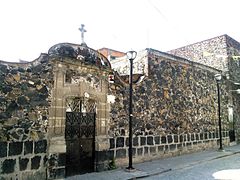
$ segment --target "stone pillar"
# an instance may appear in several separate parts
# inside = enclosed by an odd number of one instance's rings
[[[53,72],[55,72],[54,83],[54,87],[52,91],[52,105],[49,111],[49,121],[50,129],[49,127],[50,136],[61,135],[63,135],[65,132],[64,126],[65,112],[64,95],[64,84],[65,70],[60,69]],[[61,68],[63,66],[60,64],[58,64],[57,68]]]
[[[55,179],[64,178],[65,176],[65,157],[66,153],[65,130],[65,122],[64,124],[65,116],[65,110],[66,112],[65,103],[65,91],[64,86],[65,82],[65,69],[62,64],[57,64],[55,68],[54,75],[54,87],[52,90],[52,104],[50,109],[49,110],[49,139],[48,162],[48,169],[47,173],[48,179]]]
[[[113,152],[112,154],[109,150],[110,147],[109,138],[107,135],[108,126],[109,118],[109,109],[107,103],[108,102],[99,102],[97,105],[97,111],[96,126],[96,130],[95,149],[95,156],[96,158],[95,171],[102,171],[107,169],[108,167],[108,163],[110,159],[113,159]]]

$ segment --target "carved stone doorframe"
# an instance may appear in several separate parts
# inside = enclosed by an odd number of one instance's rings
[[[65,163],[59,162],[66,152],[65,130],[66,110],[66,99],[69,97],[88,97],[96,102],[96,124],[95,151],[104,151],[110,148],[109,142],[107,137],[109,117],[110,107],[107,101],[108,85],[108,76],[109,72],[98,69],[93,67],[78,63],[69,63],[68,59],[59,61],[58,59],[53,59],[54,67],[54,86],[52,92],[52,103],[51,107],[49,111],[49,149],[48,153],[51,160],[52,155],[55,159],[55,165],[50,165],[49,175],[51,170],[55,169],[55,171],[61,168],[64,174]],[[65,78],[69,76],[69,68],[74,73],[73,82],[67,82]],[[98,162],[96,161],[94,169],[98,171]],[[97,82],[94,85],[94,80],[95,78]],[[81,76],[86,75],[86,78]]]

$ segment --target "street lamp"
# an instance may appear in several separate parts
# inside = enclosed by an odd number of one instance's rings
[[[133,137],[132,128],[132,116],[133,118],[132,109],[132,92],[133,76],[132,78],[133,74],[133,61],[136,57],[137,53],[136,51],[130,51],[126,53],[128,60],[129,58],[130,64],[130,68],[129,85],[129,164],[127,168],[126,169],[130,171],[134,169],[132,165],[132,135]]]
[[[215,74],[215,79],[217,83],[217,87],[218,101],[218,118],[219,122],[218,120],[219,125],[219,129],[220,145],[219,150],[221,151],[223,150],[222,141],[222,134],[221,119],[221,114],[220,99],[220,89],[219,85],[222,77],[221,74]]]

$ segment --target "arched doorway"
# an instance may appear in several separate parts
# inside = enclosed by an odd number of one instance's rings
[[[105,57],[87,46],[76,45],[76,44],[63,43],[52,46],[48,54],[53,65],[54,81],[52,92],[51,106],[49,109],[49,121],[48,136],[49,142],[48,159],[48,170],[47,174],[49,179],[58,179],[77,174],[82,174],[88,172],[106,170],[108,163],[108,156],[103,154],[108,151],[110,146],[109,139],[107,134],[108,130],[108,121],[110,117],[110,107],[107,99],[109,83],[108,78],[112,70],[110,63]]]
[[[66,176],[70,176],[94,171],[95,151],[95,137],[96,109],[96,105],[95,101],[87,98],[79,97],[70,97],[66,99],[66,124],[65,128],[66,150]]]

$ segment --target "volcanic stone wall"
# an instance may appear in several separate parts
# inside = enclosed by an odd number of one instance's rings
[[[237,141],[239,142],[240,140],[240,121],[239,123],[240,117],[240,95],[238,94],[233,94],[233,108],[234,112],[233,117],[232,128],[233,128],[235,132],[236,140]]]
[[[237,82],[239,81],[240,75],[240,43],[227,35],[223,35],[221,36],[220,36],[203,41],[189,45],[176,49],[169,51],[168,53],[194,61],[223,71],[228,73],[229,75],[230,80]]]
[[[140,85],[135,85],[133,95],[133,132],[134,136],[133,141],[133,153],[136,161],[154,158],[156,156],[162,157],[193,151],[203,150],[203,149],[216,147],[219,139],[218,127],[217,100],[217,94],[216,83],[214,79],[214,74],[219,73],[216,69],[205,66],[150,49],[148,54],[149,72],[148,77],[144,79]],[[110,137],[110,149],[116,158],[120,159],[119,163],[123,162],[128,156],[128,100],[129,96],[128,91],[128,87],[119,85],[112,85],[111,91],[116,97],[115,102],[111,106],[111,114],[109,135]],[[224,143],[228,144],[227,104],[228,102],[228,95],[226,91],[226,86],[223,82],[221,85],[221,99]]]
[[[227,35],[220,36],[203,41],[169,51],[168,53],[181,57],[203,64],[216,68],[223,71],[223,74],[226,74],[228,82],[226,82],[228,87],[228,91],[230,95],[229,98],[229,106],[233,106],[233,124],[235,124],[234,131],[236,132],[236,136],[239,142],[240,137],[240,133],[239,129],[240,125],[240,118],[239,113],[240,105],[238,100],[240,96],[232,91],[240,88],[240,87],[233,84],[235,82],[240,82],[240,43]]]
[[[232,82],[236,82],[240,83],[240,43],[228,36],[226,36],[227,41],[228,56],[229,56],[228,60],[229,72],[228,70],[229,79],[228,86],[229,84],[229,89],[232,95],[232,100],[231,105],[233,105],[233,116],[232,129],[233,129],[235,133],[236,139],[239,143],[240,139],[240,95],[233,91],[230,90],[233,90],[240,89],[240,85],[236,85]]]
[[[176,49],[169,51],[168,52],[168,53],[196,62],[221,70],[225,71],[228,70],[228,62],[227,45],[227,41],[226,39],[227,35],[223,35],[217,37],[206,40],[196,43],[189,45]]]
[[[233,91],[230,90],[233,90],[240,89],[240,85],[235,85],[234,82],[236,82],[240,83],[240,43],[228,36],[226,36],[227,47],[228,53],[228,65],[229,69],[228,74],[229,78],[228,87],[229,85],[229,90],[232,96],[231,102],[230,104],[232,105],[233,109],[233,116],[232,129],[233,129],[235,133],[236,139],[239,143],[240,139],[240,95]]]
[[[14,63],[0,62],[0,179],[45,179],[46,175],[46,165],[47,159],[46,154],[48,146],[47,135],[48,113],[48,108],[50,104],[50,99],[49,97],[53,82],[52,68],[50,62],[49,64],[47,55],[41,54],[40,58],[30,63]]]
[[[228,67],[229,79],[233,81],[234,82],[240,82],[240,43],[228,36],[226,36],[227,51],[228,55]]]

